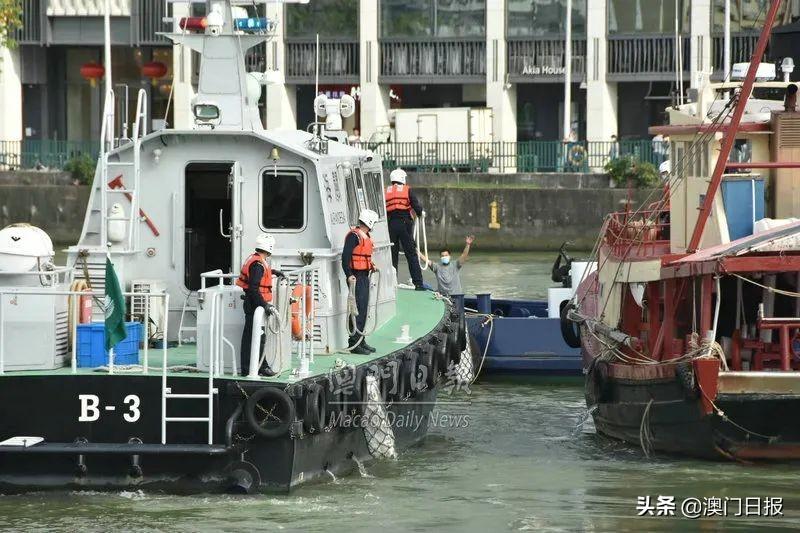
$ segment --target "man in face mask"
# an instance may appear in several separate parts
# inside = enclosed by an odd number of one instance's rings
[[[460,278],[460,270],[469,257],[471,245],[474,241],[474,236],[470,235],[465,238],[466,245],[461,255],[454,262],[448,249],[442,250],[440,254],[440,260],[437,264],[430,260],[423,254],[419,252],[420,258],[427,263],[431,270],[436,275],[438,288],[438,292],[446,296],[464,293]]]

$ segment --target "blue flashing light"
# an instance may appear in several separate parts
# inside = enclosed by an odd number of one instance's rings
[[[269,22],[267,18],[252,17],[250,18],[238,18],[234,20],[235,29],[242,31],[248,31],[267,30],[269,26]]]

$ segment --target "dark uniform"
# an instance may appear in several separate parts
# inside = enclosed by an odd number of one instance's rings
[[[369,234],[360,228],[354,228],[346,235],[342,256],[342,267],[346,277],[355,276],[355,294],[358,313],[356,320],[356,327],[359,331],[364,332],[368,312],[370,287],[369,280],[370,273],[373,269],[372,256],[373,242]],[[362,335],[352,329],[348,320],[348,327],[350,335],[349,346],[353,346],[360,341]]]
[[[420,288],[424,285],[418,257],[416,244],[413,237],[413,231],[414,223],[411,215],[412,209],[418,218],[422,212],[421,206],[415,196],[407,185],[397,183],[393,183],[386,189],[385,196],[389,235],[392,247],[391,251],[393,265],[397,271],[400,247],[403,249],[414,286]]]
[[[247,375],[249,371],[252,330],[254,312],[259,307],[265,307],[265,312],[270,310],[272,299],[272,282],[273,272],[270,266],[258,253],[253,253],[244,263],[239,277],[236,281],[237,285],[245,290],[244,303],[245,323],[242,336],[240,357],[241,365],[240,371],[242,375]],[[263,352],[265,336],[261,335],[259,354]]]

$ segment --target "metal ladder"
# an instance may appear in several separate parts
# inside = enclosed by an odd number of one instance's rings
[[[198,307],[189,305],[189,302],[193,294],[197,293],[194,291],[190,291],[183,303],[179,325],[178,338],[178,345],[182,347],[184,340],[183,332],[195,332],[195,342],[198,329],[196,324]],[[185,321],[185,315],[187,311],[195,313],[195,326],[188,326],[184,325]]]
[[[207,392],[201,393],[175,393],[168,384],[168,350],[165,350],[162,365],[162,426],[161,444],[167,444],[167,423],[207,423],[207,445],[213,445],[214,397],[219,391],[214,385],[215,371],[213,357],[210,362],[208,372],[208,385]],[[207,401],[208,411],[206,416],[196,417],[173,417],[167,416],[167,407],[170,399],[194,399]],[[164,329],[164,343],[168,338],[168,321],[166,319]],[[165,295],[165,306],[168,314],[169,304],[169,295]]]
[[[102,249],[107,249],[108,243],[107,227],[108,205],[108,194],[124,194],[130,202],[130,210],[127,218],[128,230],[126,251],[135,251],[138,247],[140,226],[138,222],[140,219],[138,193],[140,185],[141,171],[140,159],[141,145],[141,138],[146,135],[147,105],[147,96],[144,89],[140,89],[137,96],[136,116],[133,131],[133,161],[109,161],[109,155],[116,143],[114,138],[115,116],[115,96],[113,90],[108,90],[106,97],[101,132],[100,162],[101,166],[101,173],[100,242]],[[110,186],[109,172],[110,168],[126,168],[133,167],[133,188]],[[122,173],[113,179],[122,178]]]

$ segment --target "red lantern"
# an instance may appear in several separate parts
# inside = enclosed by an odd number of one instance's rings
[[[89,81],[91,86],[95,87],[98,79],[102,78],[105,74],[105,70],[104,66],[99,64],[95,62],[90,62],[85,64],[80,68],[80,72],[81,76]]]
[[[158,84],[158,79],[164,77],[167,73],[168,70],[166,65],[164,63],[156,61],[152,61],[147,63],[142,67],[141,71],[143,76],[151,79],[154,86]]]

